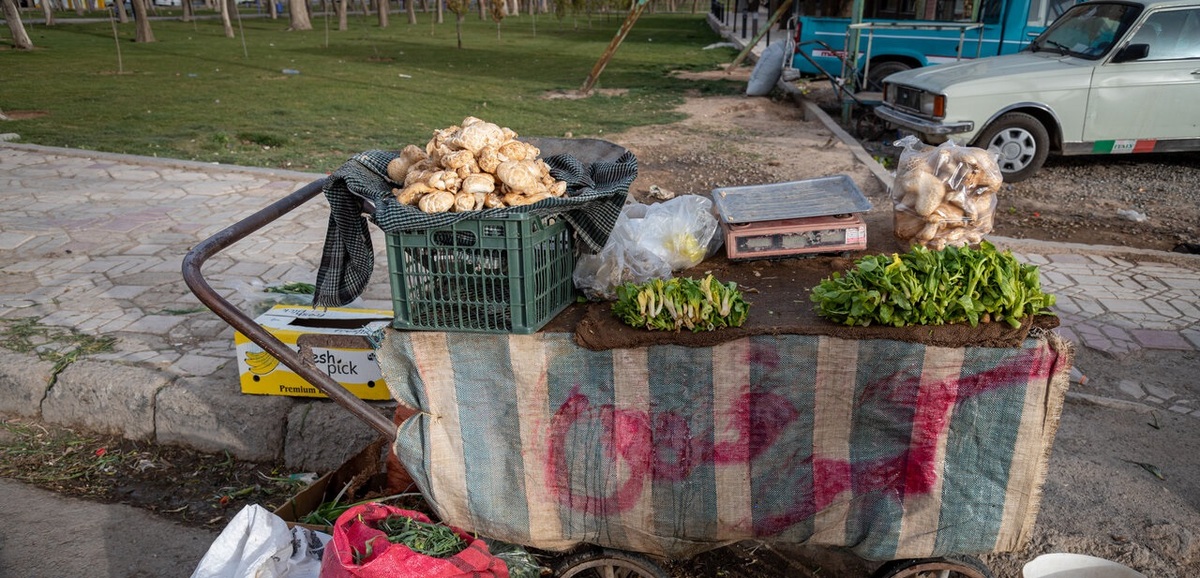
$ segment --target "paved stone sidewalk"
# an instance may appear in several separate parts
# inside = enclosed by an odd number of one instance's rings
[[[63,370],[47,393],[51,370],[31,355],[0,354],[0,412],[34,416],[65,425],[80,425],[133,438],[182,442],[209,451],[230,450],[247,459],[272,460],[283,453],[295,467],[313,470],[333,469],[373,434],[369,428],[329,401],[239,394],[231,326],[204,308],[182,281],[181,259],[198,242],[324,175],[137,157],[7,143],[0,150],[0,332],[20,320],[42,327],[74,329],[84,334],[116,338],[114,351],[87,355]],[[328,219],[328,204],[320,196],[210,260],[202,272],[215,289],[252,318],[268,307],[274,295],[261,290],[270,285],[314,280]],[[334,423],[346,430],[344,447],[313,451],[314,439]],[[361,306],[391,309],[386,281],[372,284]],[[70,350],[72,338],[42,339],[44,348]],[[386,280],[385,269],[376,272],[377,280]],[[278,432],[286,425],[288,439]]]

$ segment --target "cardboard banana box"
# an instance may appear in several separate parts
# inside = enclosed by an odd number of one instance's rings
[[[312,348],[313,362],[323,371],[357,397],[366,400],[390,400],[391,396],[381,375],[374,351],[366,338],[379,333],[392,322],[392,311],[383,310],[342,308],[317,309],[301,305],[276,305],[254,321],[294,350],[299,350],[298,340],[310,336],[322,336]],[[327,397],[314,386],[280,362],[240,332],[234,334],[241,389],[242,393],[307,397]]]

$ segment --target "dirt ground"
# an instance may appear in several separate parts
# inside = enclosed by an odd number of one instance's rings
[[[1194,418],[1124,406],[1089,403],[1075,395],[1068,399],[1053,452],[1034,538],[1024,551],[983,557],[998,578],[1020,578],[1022,564],[1040,553],[1064,551],[1098,556],[1127,564],[1154,578],[1200,576],[1200,449],[1200,429]],[[841,141],[789,99],[732,97],[690,98],[682,107],[689,119],[672,125],[641,128],[607,138],[631,149],[639,159],[639,176],[631,190],[636,199],[647,200],[667,194],[704,194],[716,187],[767,183],[848,174],[874,205],[865,216],[873,248],[898,250],[890,239],[891,206],[886,191]],[[46,446],[61,455],[50,460],[24,461],[34,445],[61,433],[19,420],[0,429],[0,474],[66,493],[143,507],[182,523],[219,529],[246,503],[278,503],[297,488],[280,465],[240,463],[225,456],[207,456],[179,449],[146,447],[114,439],[69,434],[72,442]],[[1116,219],[1102,227],[1063,224],[1096,217],[1076,203],[1057,204],[1054,199],[1069,198],[1069,181],[1054,185],[1063,189],[1055,193],[1035,179],[1001,202],[995,233],[1006,236],[1167,249],[1182,241],[1196,241],[1196,207],[1172,206],[1180,230],[1156,220],[1151,231]],[[792,576],[796,577],[857,578],[869,575],[875,565],[832,550],[766,543],[737,545],[667,564],[672,574],[680,578]],[[1182,376],[1200,373],[1200,360],[1193,354],[1149,354],[1114,360],[1089,351],[1077,351],[1076,366],[1087,367],[1088,385],[1073,385],[1073,392],[1101,395],[1134,373],[1141,382],[1181,384]],[[1130,203],[1126,185],[1113,185],[1123,190],[1103,205],[1105,214]],[[89,463],[85,470],[46,471],[74,459]]]

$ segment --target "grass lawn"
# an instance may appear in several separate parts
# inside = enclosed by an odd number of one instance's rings
[[[547,98],[548,94],[578,90],[622,23],[622,13],[558,20],[552,15],[508,17],[499,26],[472,13],[464,20],[463,49],[457,48],[453,13],[446,12],[446,23],[434,24],[432,14],[418,13],[418,24],[408,25],[406,15],[393,13],[388,28],[379,28],[374,16],[351,15],[348,31],[336,31],[336,18],[315,14],[312,31],[287,32],[287,19],[244,17],[237,38],[226,38],[219,20],[152,20],[156,43],[134,43],[134,24],[117,24],[117,41],[110,21],[58,23],[55,27],[25,23],[36,48],[32,52],[0,47],[0,110],[18,119],[0,124],[0,132],[19,133],[20,142],[243,165],[330,171],[356,152],[426,143],[434,129],[455,125],[469,114],[506,126],[525,136],[600,136],[634,126],[675,121],[673,109],[687,93],[739,93],[744,83],[728,81],[691,81],[671,77],[671,70],[710,70],[734,59],[733,48],[704,49],[722,40],[708,27],[704,14],[643,14],[600,77],[596,93],[584,99]]]

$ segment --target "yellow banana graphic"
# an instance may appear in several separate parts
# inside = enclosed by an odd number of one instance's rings
[[[267,352],[263,351],[256,351],[254,352],[247,352],[245,356],[245,360],[251,372],[257,375],[265,375],[275,370],[279,362]]]

